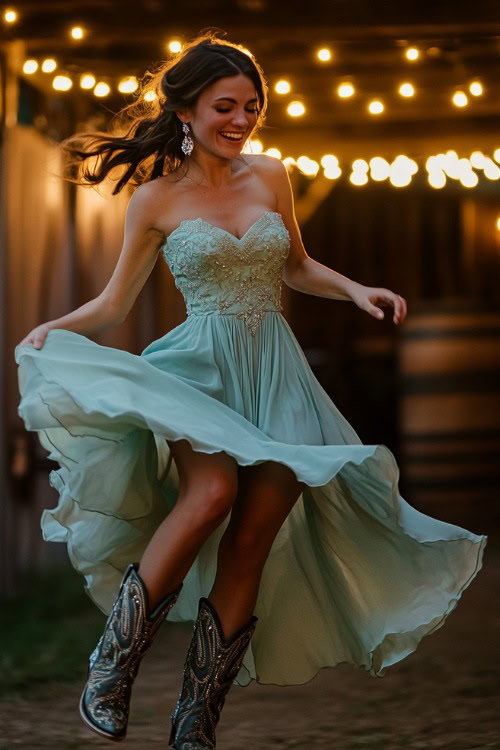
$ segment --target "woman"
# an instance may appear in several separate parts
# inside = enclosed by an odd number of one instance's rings
[[[380,320],[383,306],[392,306],[395,325],[406,319],[406,300],[388,289],[365,287],[310,259],[301,243],[287,171],[281,161],[266,156],[242,154],[243,145],[264,121],[268,91],[261,68],[242,48],[209,34],[199,37],[159,70],[153,83],[160,95],[150,112],[141,109],[125,137],[97,134],[72,137],[64,145],[77,164],[95,156],[94,170],[83,173],[84,184],[100,183],[114,167],[125,167],[113,193],[133,179],[139,184],[128,205],[123,249],[115,271],[101,295],[70,314],[35,328],[16,348],[21,395],[19,413],[62,467],[49,478],[61,495],[58,506],[41,517],[45,539],[66,541],[74,567],[86,576],[88,593],[109,616],[102,636],[91,657],[80,709],[83,720],[98,733],[116,741],[126,736],[131,687],[142,657],[165,618],[194,621],[194,631],[185,662],[183,687],[172,716],[170,746],[179,750],[216,747],[215,729],[231,683],[299,684],[310,680],[320,668],[347,661],[376,675],[414,650],[423,636],[441,626],[480,567],[487,538],[423,515],[407,504],[398,492],[398,469],[393,455],[385,445],[364,445],[316,380],[280,309],[281,281],[302,292],[351,302]],[[124,320],[162,251],[187,304],[188,319],[137,355],[92,343],[86,336]],[[159,449],[166,439],[178,473],[178,487],[159,475]]]

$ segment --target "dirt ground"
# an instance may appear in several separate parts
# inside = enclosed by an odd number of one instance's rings
[[[423,639],[416,652],[387,670],[384,678],[373,678],[364,670],[344,664],[322,670],[310,683],[300,686],[274,687],[254,683],[244,688],[234,686],[229,693],[219,726],[217,750],[269,750],[299,748],[318,750],[399,750],[407,748],[442,748],[471,750],[500,747],[500,605],[500,548],[498,535],[489,535],[482,568],[442,628]],[[170,715],[180,689],[184,656],[191,634],[190,624],[166,623],[144,661],[134,687],[128,735],[123,747],[139,750],[152,747],[167,748]],[[88,730],[78,716],[78,701],[84,679],[82,683],[61,686],[40,697],[4,700],[0,706],[0,748],[56,748],[77,750],[112,745]]]

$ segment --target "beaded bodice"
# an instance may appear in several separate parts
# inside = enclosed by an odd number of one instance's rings
[[[183,221],[169,236],[160,250],[172,273],[177,287],[184,297],[188,315],[233,314],[243,320],[251,334],[255,334],[266,311],[281,311],[281,288],[283,267],[290,249],[290,237],[280,214],[272,211],[266,211],[247,231],[240,239],[223,229],[213,225],[200,218]]]

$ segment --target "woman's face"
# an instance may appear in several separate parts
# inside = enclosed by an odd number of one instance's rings
[[[186,119],[189,123],[195,146],[226,159],[232,159],[241,152],[245,142],[255,127],[258,119],[258,97],[253,83],[244,73],[233,76],[221,78],[202,92],[193,110],[187,113]]]

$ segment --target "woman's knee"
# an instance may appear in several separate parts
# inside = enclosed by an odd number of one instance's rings
[[[210,526],[219,523],[228,515],[236,498],[237,490],[237,477],[235,473],[224,471],[212,471],[203,473],[198,473],[189,486],[189,490],[184,495],[184,501],[181,497],[178,502],[185,502],[189,507],[190,513],[197,524]]]

